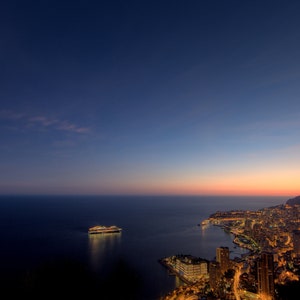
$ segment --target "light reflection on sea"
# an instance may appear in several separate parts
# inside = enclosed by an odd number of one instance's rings
[[[103,264],[105,260],[106,253],[111,253],[116,246],[121,243],[121,233],[108,233],[104,234],[89,234],[88,243],[89,254],[90,258],[90,262],[91,268],[95,271],[99,270]]]
[[[79,260],[95,272],[104,277],[114,267],[116,262],[121,259],[140,276],[143,285],[141,299],[146,300],[155,300],[182,283],[174,276],[169,276],[165,268],[158,263],[159,258],[179,254],[189,254],[210,260],[215,257],[216,248],[220,246],[229,246],[232,256],[237,256],[248,251],[235,246],[232,235],[215,226],[210,225],[205,229],[196,225],[218,210],[247,209],[254,210],[283,203],[289,198],[279,197],[160,197],[103,196],[99,197],[83,196],[30,196],[6,197],[2,196],[0,200],[0,219],[1,251],[0,262],[2,278],[6,278],[7,272],[11,272],[23,274],[34,267],[62,256],[70,259]],[[102,235],[89,236],[87,230],[92,224],[116,225],[123,228],[122,234],[110,236]]]

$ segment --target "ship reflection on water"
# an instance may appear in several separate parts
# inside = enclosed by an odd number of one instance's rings
[[[208,234],[210,233],[207,232],[210,227],[210,223],[205,221],[204,221],[201,223],[197,225],[200,227],[201,231],[201,236],[204,237]]]
[[[121,240],[121,233],[107,233],[105,234],[93,234],[88,235],[89,241],[89,254],[91,267],[95,270],[93,271],[98,271],[103,265],[107,257],[107,253],[114,253],[117,247],[120,244]]]

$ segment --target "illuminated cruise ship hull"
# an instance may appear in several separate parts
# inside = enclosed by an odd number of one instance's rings
[[[98,234],[115,233],[119,233],[123,230],[122,229],[116,226],[93,226],[88,229],[88,233],[91,234]]]

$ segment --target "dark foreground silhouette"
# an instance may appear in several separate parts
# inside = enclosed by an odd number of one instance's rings
[[[115,264],[110,273],[103,277],[90,271],[82,264],[77,261],[65,259],[59,259],[41,265],[20,275],[11,274],[1,275],[0,280],[0,289],[6,300],[21,299],[41,300],[50,299],[73,299],[77,298],[86,299],[113,300],[117,299],[124,300],[130,300],[143,299],[142,293],[143,283],[138,273],[124,260],[120,260]],[[290,300],[295,299],[295,295],[300,295],[300,282],[295,281],[276,287],[277,291],[276,300]],[[207,299],[215,299],[212,297],[207,297]]]
[[[132,299],[130,300],[140,299],[141,281],[137,272],[131,268],[125,261],[121,260],[117,262],[109,274],[102,278],[98,275],[91,272],[78,262],[64,259],[47,263],[30,271],[18,278],[2,278],[1,291],[7,295],[5,299],[71,299],[81,297],[88,299],[89,297],[106,300],[115,299]]]

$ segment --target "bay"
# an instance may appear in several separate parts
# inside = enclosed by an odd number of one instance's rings
[[[119,292],[125,299],[135,299],[155,300],[164,295],[182,283],[175,276],[169,276],[167,271],[157,262],[160,258],[177,254],[189,254],[211,260],[215,257],[216,247],[227,246],[231,249],[231,257],[239,256],[247,250],[234,247],[232,241],[233,237],[218,227],[213,226],[203,229],[196,225],[218,210],[246,209],[255,210],[284,203],[289,197],[262,197],[164,196],[0,196],[0,219],[1,253],[0,260],[2,284],[8,287],[26,286],[27,279],[45,266],[56,266],[66,261],[82,268],[97,279],[95,283],[101,285],[104,281],[111,291],[102,299],[116,299]],[[116,225],[123,228],[122,234],[88,236],[87,228],[98,224],[105,225]],[[117,294],[115,287],[121,287]],[[114,281],[110,285],[108,278]],[[83,287],[90,288],[86,283]]]

